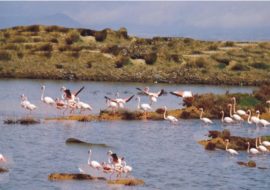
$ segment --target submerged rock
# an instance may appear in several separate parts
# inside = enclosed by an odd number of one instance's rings
[[[0,173],[10,172],[9,171],[9,170],[5,168],[0,168]]]
[[[108,184],[116,184],[120,185],[133,186],[140,185],[144,185],[144,181],[140,179],[130,178],[122,178],[124,179],[109,180],[108,179]]]
[[[252,160],[251,160],[247,162],[238,161],[237,164],[248,167],[256,167],[256,162]]]
[[[48,179],[53,181],[58,180],[106,180],[106,178],[102,177],[96,177],[86,174],[70,173],[53,173],[48,176]]]
[[[98,146],[105,147],[109,147],[108,145],[100,143],[101,144],[97,143],[90,143],[74,138],[69,138],[66,140],[66,144],[78,144],[90,146]]]
[[[4,120],[4,124],[19,124],[24,125],[39,124],[40,122],[40,120],[38,119],[30,118],[26,118],[16,119],[11,118]]]

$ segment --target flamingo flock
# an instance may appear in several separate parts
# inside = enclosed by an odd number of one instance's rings
[[[91,148],[88,152],[88,158],[87,163],[88,167],[89,167],[97,171],[102,172],[105,174],[110,174],[110,179],[115,173],[117,178],[122,176],[122,174],[125,174],[125,177],[128,177],[131,172],[132,172],[133,168],[127,164],[124,157],[118,157],[116,153],[113,153],[111,150],[107,152],[108,160],[108,162],[100,162],[93,160],[92,159],[92,151]],[[79,168],[80,173],[86,173],[83,169],[79,167],[78,170]]]

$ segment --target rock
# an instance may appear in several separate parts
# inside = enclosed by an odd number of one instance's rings
[[[66,144],[78,144],[90,146],[94,146],[107,147],[111,147],[105,144],[99,143],[101,144],[97,143],[90,143],[83,141],[80,140],[75,138],[69,138],[66,140]]]
[[[246,163],[247,162],[238,161],[237,164],[248,167],[256,167],[256,162],[251,160],[249,161]]]
[[[58,180],[106,180],[106,178],[102,177],[96,177],[86,174],[70,173],[72,174],[66,173],[53,173],[48,176],[48,179],[53,181]]]
[[[132,179],[127,178],[123,178],[123,179],[112,180],[108,180],[108,184],[116,184],[120,185],[133,186],[140,185],[144,185],[144,181],[140,179],[130,178]]]
[[[16,119],[10,118],[5,120],[4,119],[4,124],[19,124],[24,125],[39,124],[40,122],[40,120],[32,118],[26,118]]]
[[[9,171],[9,170],[5,168],[0,168],[0,173],[10,172]]]

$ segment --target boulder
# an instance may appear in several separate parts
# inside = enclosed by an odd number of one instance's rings
[[[237,164],[238,164],[242,166],[251,167],[256,167],[256,162],[252,160],[251,160],[247,162],[238,161]]]
[[[90,143],[74,138],[69,138],[66,140],[66,144],[77,144],[91,146],[96,146],[105,147],[109,147],[108,145],[100,143],[101,144],[97,143]]]
[[[48,179],[53,181],[58,180],[106,180],[106,178],[102,177],[95,177],[87,174],[73,173],[53,173],[48,176]]]
[[[9,118],[5,120],[4,119],[4,124],[19,124],[24,125],[39,124],[40,122],[40,120],[38,119],[36,119],[28,117],[26,118],[22,118],[18,119],[14,118]]]

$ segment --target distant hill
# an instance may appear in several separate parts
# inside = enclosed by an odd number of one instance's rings
[[[142,38],[134,36],[129,36],[127,29],[123,28],[116,30],[106,29],[99,31],[83,28],[68,28],[60,26],[31,25],[29,26],[18,26],[0,30],[0,76],[11,78],[38,78],[55,79],[109,81],[157,82],[172,83],[201,84],[257,85],[270,84],[270,42],[252,42],[214,41],[196,40],[191,38],[171,37],[164,37]],[[66,24],[73,22],[63,15],[63,19],[58,15],[59,20],[66,20]],[[48,23],[53,21],[54,17],[47,18]]]

